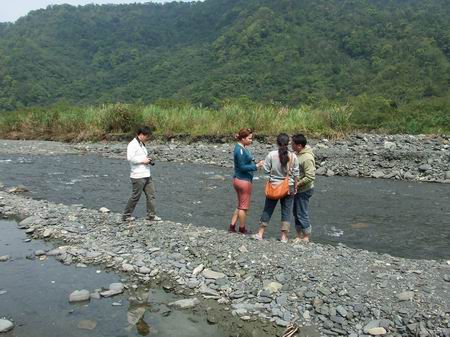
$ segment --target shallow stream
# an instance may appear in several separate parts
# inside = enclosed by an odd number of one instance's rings
[[[317,177],[316,189],[310,205],[314,241],[327,244],[344,244],[354,248],[365,249],[407,258],[450,259],[450,185],[441,184],[375,179],[340,177]],[[31,197],[69,204],[81,204],[89,208],[106,207],[115,212],[122,212],[131,192],[128,163],[124,160],[110,159],[92,155],[25,156],[12,155],[0,155],[0,181],[10,186],[22,184],[29,188]],[[231,169],[205,165],[157,162],[152,171],[157,191],[157,214],[163,218],[178,222],[226,229],[236,202],[236,196],[231,184]],[[263,179],[257,176],[254,186],[251,208],[248,219],[249,228],[255,231],[264,204]],[[267,232],[269,238],[278,238],[280,213],[277,208]],[[137,216],[145,216],[144,195],[136,211]],[[294,236],[293,226],[290,237]]]

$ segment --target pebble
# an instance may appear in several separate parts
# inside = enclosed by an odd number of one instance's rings
[[[9,260],[10,258],[10,256],[8,255],[2,255],[4,256],[0,256],[0,262],[5,262]]]

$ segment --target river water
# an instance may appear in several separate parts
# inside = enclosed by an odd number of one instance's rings
[[[385,253],[400,257],[426,259],[450,259],[450,186],[442,184],[343,177],[317,177],[315,193],[310,203],[314,242],[329,244],[344,244],[350,247]],[[92,155],[26,156],[12,155],[0,155],[0,180],[9,186],[22,184],[29,188],[32,197],[68,204],[81,204],[89,208],[106,207],[115,212],[122,212],[131,191],[128,163],[124,160],[110,159]],[[226,229],[236,202],[236,196],[231,184],[231,169],[205,165],[157,162],[152,171],[157,191],[157,212],[162,218],[178,222]],[[249,228],[255,231],[264,204],[263,179],[257,176],[254,186],[251,208],[248,219]],[[279,235],[280,212],[278,207],[267,230],[268,237],[274,239]],[[135,212],[137,216],[145,216],[143,197]],[[291,238],[295,234],[292,227]]]

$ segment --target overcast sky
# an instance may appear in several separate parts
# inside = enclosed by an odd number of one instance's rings
[[[147,0],[143,1],[137,0],[130,1],[124,0],[0,0],[0,22],[13,22],[19,18],[19,17],[24,16],[31,10],[45,8],[49,5],[57,4],[61,4],[82,5],[95,3],[96,4],[110,4],[133,3],[158,2],[163,3],[173,1],[171,0]],[[178,0],[181,1],[187,1],[185,0]]]

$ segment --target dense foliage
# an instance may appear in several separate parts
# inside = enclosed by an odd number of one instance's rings
[[[325,102],[350,103],[354,108],[354,119],[361,125],[376,127],[389,116],[401,113],[403,119],[406,107],[410,107],[412,117],[422,114],[437,114],[437,123],[448,123],[450,112],[450,0],[207,0],[203,2],[188,3],[72,6],[67,5],[51,6],[44,10],[33,11],[13,24],[0,23],[0,110],[13,110],[27,106],[48,105],[61,101],[77,105],[115,102],[150,103],[163,99],[199,103],[213,108],[226,98],[246,97],[254,101],[279,106],[321,105]]]

